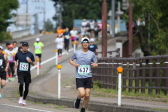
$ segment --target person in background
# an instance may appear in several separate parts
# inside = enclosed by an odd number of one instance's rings
[[[67,56],[68,55],[69,49],[69,43],[70,35],[69,28],[66,28],[65,32],[63,33],[64,39],[64,48],[66,51]]]
[[[34,52],[37,59],[38,57],[39,61],[39,68],[41,68],[41,61],[42,53],[42,49],[44,49],[44,45],[41,41],[40,43],[40,38],[36,38],[36,42],[34,44]]]
[[[22,46],[23,40],[22,42],[21,40],[20,45],[18,49],[18,53],[20,51],[22,51]]]
[[[94,35],[94,30],[95,22],[92,20],[91,19],[89,25],[90,23],[90,35],[92,39]]]
[[[98,50],[98,48],[96,44],[94,44],[94,40],[95,42],[94,38],[91,38],[90,40],[90,44],[88,48],[88,49],[96,54],[97,54]]]
[[[3,54],[3,48],[4,47],[0,46],[0,98],[2,98],[2,93],[1,95],[2,89],[6,84],[6,73],[8,70],[9,65],[7,57],[7,55]]]
[[[84,28],[87,24],[86,18],[85,20],[84,18],[81,24],[81,26],[84,26]]]
[[[12,43],[7,42],[6,45],[6,49],[4,51],[6,54],[9,50],[9,45]]]
[[[80,34],[81,38],[83,38],[83,37],[86,33],[86,29],[83,25],[81,28],[81,36]]]
[[[8,50],[7,55],[9,63],[9,67],[7,77],[8,79],[8,76],[10,81],[14,81],[14,76],[15,78],[14,72],[16,64],[15,59],[16,52],[12,49],[14,48],[12,43],[11,45],[10,43],[9,48],[9,52]]]
[[[13,50],[17,53],[18,51],[17,42],[15,41],[13,41],[13,48],[14,46]]]
[[[56,47],[58,50],[58,59],[60,60],[62,57],[62,50],[64,46],[64,40],[63,35],[60,34],[60,36],[59,34],[55,40],[56,45],[57,43]]]

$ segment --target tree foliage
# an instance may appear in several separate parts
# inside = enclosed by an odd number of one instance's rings
[[[161,55],[168,54],[168,42],[167,44],[168,38],[167,39],[168,33],[168,31],[167,33],[168,27],[168,10],[167,8],[168,0],[133,0],[134,7],[133,8],[133,16],[134,20],[141,19],[143,19],[145,22],[145,26],[142,25],[138,27],[138,29],[140,33],[139,39],[141,43],[141,47],[144,52],[147,52],[148,55]],[[148,34],[150,34],[150,38],[149,36]]]
[[[6,24],[7,19],[10,19],[12,16],[10,13],[12,10],[17,9],[19,5],[18,0],[0,0],[0,31],[5,31],[7,26],[7,22]]]
[[[12,16],[12,14],[10,12],[13,10],[18,8],[19,6],[18,0],[0,0],[0,31],[1,37],[0,35],[0,40],[3,40],[10,39],[10,35],[5,32],[8,25],[7,20],[11,18]]]
[[[63,3],[64,10],[62,14],[63,14],[63,26],[66,27],[72,28],[73,26],[73,20],[76,19],[101,19],[102,11],[102,4],[103,0],[61,0]],[[108,10],[110,10],[111,6],[111,0],[106,0],[108,4]],[[116,8],[117,6],[117,2],[119,1],[123,1],[121,0],[116,0]],[[53,0],[51,1],[57,2],[60,0]]]
[[[47,19],[47,20],[44,25],[46,31],[53,31],[54,30],[53,25],[50,19]]]

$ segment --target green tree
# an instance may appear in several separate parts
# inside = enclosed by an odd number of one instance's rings
[[[53,24],[50,19],[47,19],[47,20],[44,25],[46,31],[53,31],[54,30],[53,25]]]
[[[67,27],[72,28],[73,26],[73,20],[76,19],[85,19],[83,18],[90,19],[101,19],[102,15],[102,4],[103,0],[61,0],[63,3],[64,10],[62,14],[63,16],[63,27]],[[108,4],[108,10],[110,10],[111,6],[111,0],[106,0]],[[117,2],[119,1],[123,1],[121,0],[116,0],[116,8],[117,6]],[[59,0],[51,0],[55,2],[61,1]]]
[[[141,49],[148,55],[161,55],[168,54],[168,42],[167,44],[168,38],[167,39],[168,33],[168,31],[167,33],[168,27],[168,21],[167,23],[168,17],[168,11],[167,7],[168,1],[166,0],[133,0],[134,7],[133,8],[133,16],[134,20],[141,19],[142,19],[145,21],[145,25],[138,26],[139,33],[140,33],[139,37],[140,45]],[[150,38],[148,37],[148,33],[150,33]]]
[[[10,14],[11,11],[17,9],[19,5],[18,0],[0,0],[0,34],[5,34],[3,35],[0,36],[0,40],[3,40],[1,39],[5,37],[2,37],[6,34],[3,32],[5,32],[8,25],[8,23],[6,21],[12,17],[12,14]]]

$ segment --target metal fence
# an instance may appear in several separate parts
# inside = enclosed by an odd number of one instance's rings
[[[123,74],[122,75],[122,91],[132,92],[139,93],[146,93],[150,94],[153,93],[160,94],[161,92],[165,94],[166,96],[168,93],[168,55],[164,55],[162,56],[153,56],[137,58],[116,58],[118,57],[112,58],[99,58],[98,61],[99,66],[96,68],[92,68],[93,79],[94,83],[95,81],[99,81],[99,82],[103,88],[116,89],[117,91],[118,82],[117,67],[122,66],[124,70]]]

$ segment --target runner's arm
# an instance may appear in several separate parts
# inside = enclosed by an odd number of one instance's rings
[[[80,64],[76,64],[71,58],[69,61],[70,64],[77,68],[79,65]]]
[[[5,71],[7,71],[9,67],[9,63],[8,60],[7,55],[4,55],[4,57],[6,61],[6,66]]]

